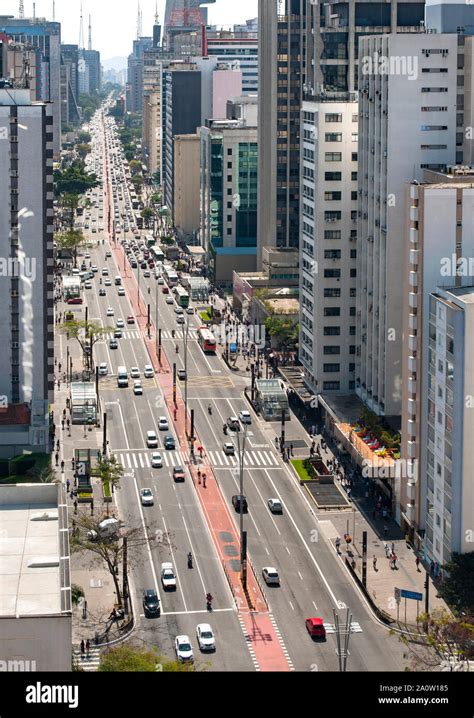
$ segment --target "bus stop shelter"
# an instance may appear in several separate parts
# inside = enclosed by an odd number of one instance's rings
[[[255,398],[258,410],[266,421],[277,421],[282,419],[284,409],[286,418],[290,418],[288,397],[284,386],[280,380],[276,379],[262,379],[255,382],[256,391]]]
[[[95,425],[97,422],[97,414],[98,410],[97,403],[97,396],[95,383],[91,382],[73,382],[71,385],[71,420],[72,424],[91,424]]]
[[[186,276],[188,277],[182,279],[182,284],[187,288],[192,301],[196,301],[207,302],[209,299],[209,281],[201,277]]]

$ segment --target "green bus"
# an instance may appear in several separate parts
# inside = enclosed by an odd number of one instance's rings
[[[189,295],[187,291],[180,285],[176,285],[173,291],[174,291],[175,297],[178,304],[184,309],[188,308],[189,304]]]

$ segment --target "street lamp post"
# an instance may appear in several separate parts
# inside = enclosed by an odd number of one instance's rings
[[[188,397],[187,386],[188,379],[187,374],[188,343],[189,333],[189,315],[187,315],[186,325],[183,325],[183,336],[184,358],[185,384],[184,400],[185,406],[185,431],[186,435],[188,434],[187,413],[187,401]]]
[[[247,423],[244,427],[242,442],[240,440],[240,432],[237,432],[238,458],[239,462],[239,485],[240,497],[239,528],[240,532],[241,566],[241,580],[244,591],[247,587],[247,570],[246,547],[246,534],[244,531],[243,508],[244,484],[244,470],[245,448],[247,436]]]

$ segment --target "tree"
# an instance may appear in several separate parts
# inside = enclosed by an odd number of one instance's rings
[[[156,170],[154,174],[152,176],[152,181],[154,184],[159,186],[161,183],[161,174],[159,170]]]
[[[120,480],[123,478],[124,470],[123,466],[117,460],[114,455],[109,458],[105,458],[99,462],[97,469],[98,474],[105,492],[109,490],[113,491],[120,487]],[[109,503],[107,503],[107,516],[109,513]]]
[[[89,321],[80,320],[78,321],[65,322],[60,326],[59,331],[64,334],[68,334],[69,337],[77,340],[82,350],[84,358],[84,364],[91,373],[93,370],[93,348],[98,341],[102,340],[105,334],[114,332],[114,328],[108,327],[102,327],[100,324]]]
[[[81,143],[89,144],[90,143],[92,138],[90,133],[84,130],[80,130],[78,134],[78,142]]]
[[[141,526],[129,528],[122,527],[115,535],[106,537],[101,536],[99,525],[104,517],[96,517],[81,513],[75,519],[75,526],[71,538],[71,551],[78,553],[90,553],[93,561],[104,564],[109,572],[115,586],[116,602],[119,607],[123,608],[123,596],[119,578],[119,569],[123,565],[124,551],[127,550],[127,561],[129,566],[143,558],[143,548],[160,544],[167,546],[171,545],[171,534],[153,528],[151,524],[147,525],[148,535],[145,535]],[[126,544],[123,542],[126,537]]]
[[[442,566],[443,574],[444,578],[438,589],[438,593],[447,603],[458,611],[466,613],[470,616],[474,616],[474,551],[469,553],[461,554],[454,553],[449,562]]]
[[[69,214],[69,225],[71,229],[74,229],[74,224],[76,211],[79,204],[79,195],[75,194],[66,193],[66,194],[61,195],[59,202],[60,207],[67,210]]]
[[[137,175],[132,178],[132,182],[134,186],[135,190],[137,194],[141,194],[144,182],[143,178],[141,175]]]
[[[76,146],[76,151],[80,158],[83,159],[91,152],[91,146],[85,143],[81,143]]]
[[[140,161],[136,160],[132,160],[130,163],[130,168],[132,177],[133,177],[141,172],[142,167],[142,163]]]
[[[104,672],[190,672],[194,670],[193,666],[176,661],[171,661],[167,658],[158,654],[154,649],[140,648],[129,644],[113,648],[102,654],[98,671]]]
[[[154,212],[149,208],[144,208],[141,212],[141,217],[144,219],[146,226],[149,226],[150,221],[154,216]]]
[[[74,266],[77,267],[77,258],[79,250],[87,246],[88,242],[82,231],[75,229],[68,229],[70,230],[56,234],[55,239],[58,249],[71,252],[74,262]]]
[[[58,197],[65,194],[71,194],[80,195],[84,193],[88,190],[97,187],[99,184],[97,177],[94,173],[87,173],[85,166],[82,160],[76,160],[68,167],[62,170],[57,169],[54,173],[54,179],[55,195]]]
[[[418,617],[419,629],[409,637],[403,634],[400,639],[407,649],[405,657],[410,659],[410,668],[414,670],[430,670],[439,671],[440,669],[456,671],[469,670],[469,663],[474,657],[474,618],[462,619],[453,615],[445,609],[438,609],[430,615],[424,614]],[[420,628],[424,625],[428,628],[425,633]]]
[[[268,317],[264,323],[266,329],[271,337],[277,339],[279,345],[282,349],[286,349],[295,344],[298,338],[299,330],[299,326],[290,319],[286,319],[282,320],[276,317]]]

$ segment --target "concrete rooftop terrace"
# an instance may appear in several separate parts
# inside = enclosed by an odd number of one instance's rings
[[[61,488],[54,484],[20,484],[0,486],[0,617],[51,615],[70,610],[69,549],[67,526],[67,513],[65,507],[58,505],[61,497]]]

